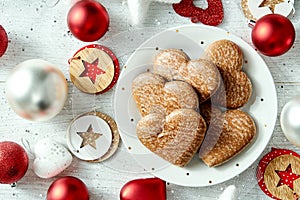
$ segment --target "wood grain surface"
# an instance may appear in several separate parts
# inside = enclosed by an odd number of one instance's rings
[[[66,19],[68,11],[74,0],[61,0],[56,4],[56,0],[18,0],[14,1],[8,0],[0,0],[0,24],[8,31],[9,44],[6,54],[0,58],[0,141],[10,140],[20,144],[25,143],[30,157],[30,165],[25,177],[18,182],[17,187],[12,188],[8,185],[0,185],[0,200],[32,200],[45,199],[48,187],[57,177],[49,179],[41,179],[34,174],[32,168],[32,162],[34,158],[30,150],[38,140],[47,137],[55,138],[64,141],[69,123],[76,116],[84,112],[98,110],[113,117],[113,107],[114,89],[104,94],[96,96],[82,93],[71,83],[68,70],[68,59],[72,57],[77,50],[88,44],[80,41],[73,37],[67,27]],[[15,65],[23,61],[31,58],[39,58],[47,60],[60,68],[65,75],[69,83],[69,96],[64,108],[60,114],[48,122],[36,123],[30,122],[20,118],[9,107],[5,97],[5,80]],[[137,47],[148,38],[164,29],[191,23],[189,19],[181,17],[174,12],[171,5],[156,3],[151,3],[145,22],[138,27],[132,27],[126,1],[118,0],[100,0],[107,9],[110,17],[110,25],[108,33],[96,43],[106,46],[116,54],[122,66]],[[152,177],[151,174],[143,172],[127,152],[122,143],[116,154],[105,162],[99,163],[90,163],[74,158],[71,166],[58,176],[74,175],[84,181],[89,189],[91,200],[110,200],[119,199],[119,193],[122,186],[129,180],[146,177]],[[244,172],[238,176],[224,183],[207,187],[195,188],[184,187],[171,184],[167,184],[167,194],[168,200],[215,200],[228,185],[235,184],[238,190],[238,199],[248,200],[252,199],[261,200],[269,199],[258,187],[255,177],[256,168],[259,160],[265,154],[270,151],[271,147],[291,149],[300,154],[300,149],[292,145],[284,136],[277,117],[274,133],[268,145],[259,159]],[[293,48],[283,56],[273,58],[262,56],[269,68],[273,76],[277,91],[278,99],[278,117],[282,108],[287,101],[300,93],[300,40],[296,38]],[[219,27],[231,32],[244,40],[252,46],[251,39],[251,31],[241,9],[240,0],[223,0],[225,16],[223,23]],[[296,29],[296,35],[300,36],[300,0],[295,0],[296,15],[291,19]],[[195,0],[195,5],[202,7],[208,6],[204,0]]]

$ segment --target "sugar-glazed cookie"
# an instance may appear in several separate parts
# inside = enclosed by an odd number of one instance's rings
[[[208,60],[202,59],[194,60],[190,60],[188,56],[182,51],[177,49],[166,49],[157,54],[155,58],[153,67],[155,73],[159,74],[169,80],[179,80],[184,81],[192,85],[199,93],[199,102],[201,103],[205,101],[211,97],[215,93],[219,86],[220,82],[220,74],[218,70],[214,64]]]
[[[152,113],[144,117],[138,122],[137,127],[137,134],[140,141],[145,146],[151,151],[169,162],[173,164],[181,167],[186,165],[193,157],[196,152],[199,148],[203,140],[205,134],[206,128],[206,124],[204,120],[199,113],[191,109],[177,109],[172,112],[166,116],[161,113]]]
[[[205,50],[204,58],[211,60],[218,68],[220,72],[223,81],[220,85],[218,90],[213,97],[213,102],[222,106],[233,109],[241,107],[246,104],[249,100],[251,96],[252,92],[252,85],[250,80],[246,74],[242,71],[243,61],[243,55],[240,47],[233,42],[229,40],[219,40],[209,45]]]
[[[173,110],[181,108],[188,108],[198,110],[199,103],[197,94],[193,88],[189,84],[182,81],[173,81],[167,82],[161,75],[149,73],[143,73],[135,78],[132,84],[132,93],[135,101],[140,112],[142,116],[148,115],[149,113],[156,112],[163,112],[167,114],[171,113]]]
[[[256,128],[255,123],[251,116],[244,112],[238,109],[234,110],[228,110],[222,114],[223,116],[219,115],[219,112],[216,112],[216,115],[207,114],[207,113],[212,112],[204,109],[209,109],[209,107],[205,107],[201,112],[205,112],[207,116],[211,115],[209,126],[213,128],[208,127],[208,133],[206,133],[206,137],[216,138],[215,144],[211,144],[211,149],[207,152],[200,156],[204,163],[210,167],[218,166],[227,161],[233,157],[239,154],[245,147],[249,145],[254,138],[256,134]],[[211,130],[218,132],[218,136],[214,135],[215,133],[209,132]],[[219,118],[213,118],[213,116],[217,116]],[[215,107],[212,109],[216,109]],[[217,131],[217,129],[221,129]],[[212,133],[214,137],[211,135]]]

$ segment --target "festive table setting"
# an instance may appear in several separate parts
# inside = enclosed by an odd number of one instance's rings
[[[140,200],[192,200],[279,199],[294,200],[300,198],[300,90],[299,82],[300,44],[298,37],[300,27],[299,0],[121,0],[67,0],[13,1],[1,0],[0,39],[0,87],[2,94],[0,101],[1,110],[0,121],[0,199],[95,200],[101,199]]]

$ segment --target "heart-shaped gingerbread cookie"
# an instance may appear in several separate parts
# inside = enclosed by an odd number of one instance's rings
[[[213,97],[214,104],[215,103],[225,107],[233,109],[241,107],[247,103],[251,96],[252,92],[252,85],[250,80],[246,74],[242,71],[243,63],[243,55],[240,47],[233,42],[229,40],[219,40],[209,45],[205,50],[204,58],[211,60],[218,68],[221,74],[223,82],[220,86],[218,90]]]
[[[207,133],[200,150],[200,156],[204,163],[210,167],[218,166],[227,161],[242,151],[254,138],[256,134],[256,127],[254,121],[251,116],[244,112],[238,109],[234,110],[228,110],[222,113],[218,108],[209,104],[201,105],[200,111],[202,115],[205,119],[209,125]]]
[[[148,72],[141,74],[135,78],[132,84],[133,97],[142,116],[144,116],[150,113],[159,111],[168,114],[176,109],[183,108],[189,108],[197,110],[199,104],[197,94],[194,90],[189,84],[182,81],[173,81],[167,82],[162,76]]]
[[[184,166],[191,160],[193,156],[199,148],[203,140],[206,130],[206,125],[205,121],[200,114],[192,109],[177,109],[172,112],[167,116],[162,113],[152,113],[144,117],[138,122],[137,127],[137,133],[138,137],[142,144],[150,150],[164,159],[175,165],[180,166]]]
[[[220,84],[220,76],[219,72],[217,68],[213,63],[206,59],[190,60],[188,56],[182,51],[177,49],[167,49],[158,53],[155,58],[153,68],[155,73],[159,74],[169,80],[179,80],[184,81],[188,83],[194,87],[199,93],[199,102],[201,103],[205,101],[211,97],[215,93],[218,88]]]

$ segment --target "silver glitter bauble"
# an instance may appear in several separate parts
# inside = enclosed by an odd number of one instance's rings
[[[300,147],[300,96],[296,96],[287,103],[286,104],[283,108],[281,114],[280,121],[282,130],[287,139],[293,144],[299,147]]]
[[[6,83],[6,94],[7,100],[13,110],[20,116],[26,119],[34,121],[45,121],[50,119],[57,115],[62,109],[67,98],[68,88],[66,80],[62,72],[51,64],[43,60],[37,59],[33,59],[22,62],[14,68],[12,72],[9,76]]]

